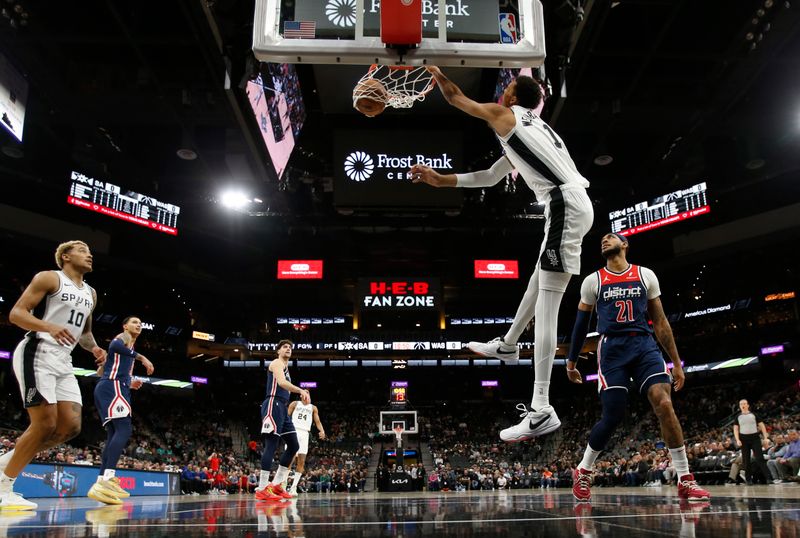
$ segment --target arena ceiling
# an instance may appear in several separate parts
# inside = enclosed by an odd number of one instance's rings
[[[232,266],[257,274],[252,258],[265,256],[267,238],[291,253],[314,251],[339,260],[333,272],[344,281],[368,260],[375,275],[402,267],[407,271],[447,271],[452,255],[477,236],[480,244],[528,241],[534,256],[539,224],[509,217],[533,200],[525,193],[492,192],[469,201],[460,215],[341,215],[334,210],[326,183],[332,171],[331,127],[371,128],[375,124],[351,110],[346,89],[361,68],[300,66],[299,75],[309,117],[290,164],[294,170],[283,183],[276,180],[239,86],[252,68],[248,63],[254,0],[210,0],[133,3],[107,1],[40,3],[18,0],[0,21],[0,47],[27,76],[31,85],[24,145],[4,136],[2,146],[19,150],[0,153],[7,202],[68,220],[83,219],[64,203],[68,170],[78,169],[182,205],[184,236],[204,245],[214,244],[215,259],[194,270],[212,275]],[[591,180],[598,232],[605,229],[607,211],[706,180],[713,197],[713,215],[653,238],[654,251],[674,252],[668,238],[800,201],[800,6],[794,1],[757,0],[692,2],[688,0],[544,0],[548,55],[545,67],[553,92],[544,114],[566,142],[580,170]],[[451,109],[436,95],[423,108],[379,117],[381,127],[445,125],[466,132],[465,150],[475,168],[496,159],[498,148],[486,126]],[[268,202],[270,216],[236,220],[222,215],[212,198],[231,181],[243,183]],[[477,100],[490,100],[496,78],[494,70],[467,70],[454,74]],[[193,148],[199,158],[186,162],[175,155],[178,148]],[[17,4],[28,14],[24,27],[12,12]],[[597,166],[596,157],[611,155],[611,165]]]

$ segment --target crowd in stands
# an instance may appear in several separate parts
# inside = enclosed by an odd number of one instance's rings
[[[496,437],[499,430],[518,419],[509,412],[509,402],[494,401],[441,404],[418,408],[420,433],[409,441],[429,449],[432,459],[427,468],[420,461],[405,467],[416,490],[444,491],[566,487],[583,452],[592,425],[600,418],[600,406],[595,391],[589,390],[554,404],[562,417],[563,427],[552,435],[526,443],[504,444]],[[800,421],[800,393],[795,385],[767,391],[760,380],[688,388],[674,397],[676,412],[682,422],[691,469],[700,482],[732,484],[753,481],[771,484],[796,481],[800,463],[800,437],[795,429]],[[257,432],[249,432],[250,445],[236,446],[231,437],[231,421],[218,406],[172,405],[169,413],[159,412],[164,402],[141,398],[134,411],[134,434],[120,462],[120,468],[179,472],[184,493],[251,493],[258,482],[260,445]],[[379,435],[376,422],[377,408],[318,403],[329,440],[319,441],[314,434],[299,492],[315,493],[359,492],[382,479],[367,474],[375,447],[394,448],[393,439]],[[597,462],[593,477],[594,486],[655,486],[675,483],[675,473],[648,401],[631,396],[628,415]],[[734,441],[732,422],[739,397],[748,397],[758,418],[766,424],[769,438],[763,445],[770,476],[742,476],[741,452]],[[38,454],[35,461],[97,466],[105,438],[94,417],[85,418],[82,437]],[[0,453],[12,448],[21,430],[13,423],[24,418],[11,405],[0,430]],[[379,474],[393,471],[382,466]]]

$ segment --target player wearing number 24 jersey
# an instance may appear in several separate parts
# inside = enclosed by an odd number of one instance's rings
[[[94,355],[97,364],[105,362],[106,352],[97,345],[91,330],[91,316],[97,297],[95,290],[84,281],[84,275],[92,271],[93,257],[87,244],[81,241],[70,241],[59,245],[54,254],[59,271],[44,271],[37,274],[12,309],[8,317],[13,324],[28,331],[14,351],[13,367],[31,423],[19,439],[14,450],[0,457],[0,509],[35,509],[37,505],[13,493],[13,484],[17,476],[39,451],[53,447],[77,435],[81,429],[81,394],[73,372],[71,352],[77,344]]]

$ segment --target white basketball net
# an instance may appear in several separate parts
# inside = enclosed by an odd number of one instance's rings
[[[387,106],[395,108],[411,108],[416,101],[423,101],[428,93],[432,90],[435,84],[432,74],[427,71],[424,66],[415,68],[378,65],[373,65],[367,74],[363,76],[355,86],[353,94],[353,100],[354,108],[359,98],[366,98],[382,102]],[[366,81],[371,79],[379,81],[383,86],[385,93],[378,88],[363,84]]]

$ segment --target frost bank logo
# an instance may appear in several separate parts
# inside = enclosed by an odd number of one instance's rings
[[[368,154],[362,151],[354,151],[344,160],[344,167],[346,175],[352,180],[357,182],[361,182],[365,181],[371,177],[375,167],[372,157]]]
[[[356,20],[356,4],[355,0],[329,0],[326,5],[325,10],[326,15],[331,23],[340,27],[351,27],[355,26]]]

